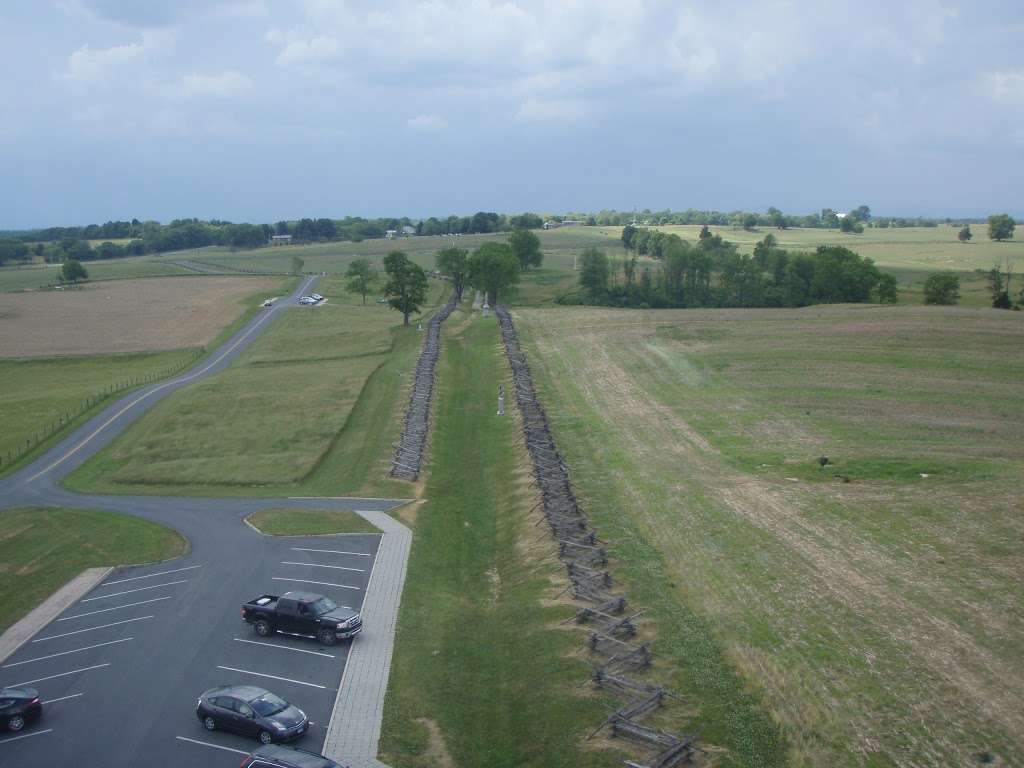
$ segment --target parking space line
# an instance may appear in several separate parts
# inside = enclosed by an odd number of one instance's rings
[[[129,637],[93,645],[81,648],[53,654],[41,657],[5,664],[1,668],[8,668],[58,657],[97,648],[130,641],[135,638]]]
[[[235,641],[264,646],[313,655],[316,655],[329,658],[335,658],[335,655],[321,652],[317,652],[308,650],[288,647],[275,644],[238,638],[234,638]]]
[[[218,665],[219,669],[257,676],[272,679],[293,683],[325,690],[336,690],[326,686],[268,674]]]
[[[156,598],[103,609],[93,611],[60,618],[58,621],[63,621],[80,618],[120,609],[127,608],[159,601],[164,600],[171,599],[171,596],[165,596]]]
[[[113,581],[104,582],[101,586],[108,586],[122,583],[130,581],[150,578],[188,570],[196,569],[202,567],[201,565],[196,565],[169,570],[151,574],[140,576],[126,578]]]
[[[69,695],[48,700],[41,701],[44,704],[50,704],[61,701],[79,697],[85,694],[81,693],[77,693]]]
[[[290,548],[295,551],[317,552],[322,553],[338,554],[365,557],[373,557],[373,554],[357,552],[332,550],[295,547]]]
[[[53,675],[41,678],[21,682],[7,687],[18,687],[34,683],[41,682],[57,678],[91,670],[110,666],[109,662],[92,666]]]
[[[174,585],[187,582],[189,580],[180,580],[157,585],[153,585],[99,596],[87,598],[80,601],[82,603],[137,592]]]
[[[281,564],[327,568],[341,570],[364,573],[365,569],[360,569],[348,567],[330,565],[304,562],[286,561],[281,561]]]
[[[143,620],[151,619],[155,617],[151,615],[96,626],[55,635],[38,638],[31,642],[37,643],[42,641],[56,639],[86,632]]]
[[[179,740],[199,745],[218,749],[248,756],[250,752],[228,747],[181,736],[174,737]]]
[[[47,733],[51,733],[53,729],[47,729],[45,730],[37,731],[21,735],[0,740],[0,744],[11,742],[22,739],[45,734]]]
[[[322,585],[335,587],[359,591],[361,591],[362,588],[345,585],[325,582],[302,579],[279,577],[272,577],[273,580],[304,583]]]

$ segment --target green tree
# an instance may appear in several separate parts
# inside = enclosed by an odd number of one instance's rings
[[[1016,223],[1012,217],[1005,213],[1003,214],[994,214],[988,217],[988,234],[990,239],[1000,241],[1012,238]]]
[[[521,270],[525,271],[532,267],[540,267],[543,261],[543,254],[540,248],[540,240],[531,230],[523,228],[516,228],[509,234],[509,245],[519,262]]]
[[[956,305],[960,297],[960,281],[957,275],[950,273],[937,273],[929,276],[926,280],[924,286],[924,304],[929,305]]]
[[[61,277],[64,282],[77,283],[81,280],[88,280],[88,272],[79,260],[69,258],[63,262],[61,273]]]
[[[960,242],[968,242],[972,239],[973,235],[970,228],[970,224],[965,224],[959,231],[957,237]]]
[[[773,226],[781,230],[783,230],[787,228],[786,220],[784,214],[778,209],[774,207],[768,207],[767,214],[771,221]]]
[[[468,266],[467,282],[477,289],[483,291],[491,304],[496,304],[506,289],[519,281],[521,272],[519,262],[508,243],[485,242],[469,257]]]
[[[637,228],[631,224],[627,224],[622,231],[621,238],[624,249],[631,250],[635,247],[634,241],[637,233]]]
[[[361,295],[363,306],[366,302],[366,296],[370,288],[377,279],[377,271],[371,265],[368,259],[356,259],[348,266],[345,276],[349,279],[346,285],[347,290],[352,293],[357,293]]]
[[[0,241],[0,265],[10,261],[25,261],[29,259],[29,248],[21,241],[10,238],[2,238]]]
[[[758,217],[752,213],[742,215],[742,227],[746,230],[750,231],[757,227],[758,223]]]
[[[467,250],[453,247],[439,251],[435,256],[436,268],[443,274],[447,275],[451,278],[457,299],[461,300],[463,293],[467,276],[469,255]]]
[[[699,232],[698,239],[702,241],[712,237],[712,235],[707,224],[704,224]]]
[[[896,277],[889,273],[882,273],[879,278],[878,283],[876,287],[879,303],[886,304],[896,304],[898,300],[898,283]]]
[[[609,268],[608,259],[605,253],[593,247],[588,247],[581,255],[581,265],[579,279],[579,284],[589,295],[592,301],[596,301],[603,297],[608,292]]]
[[[292,256],[291,259],[292,274],[300,274],[304,267],[304,260],[297,256]]]
[[[419,310],[426,297],[427,291],[427,278],[421,267],[413,262],[401,251],[393,251],[384,258],[384,265],[388,280],[383,291],[390,307],[403,314],[403,325],[409,326],[409,316]]]

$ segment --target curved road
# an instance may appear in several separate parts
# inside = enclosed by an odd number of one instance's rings
[[[0,480],[0,508],[36,505],[102,509],[143,517],[180,531],[191,543],[188,554],[165,564],[119,569],[0,664],[0,686],[30,682],[50,704],[40,724],[14,740],[0,735],[0,766],[86,765],[121,766],[235,766],[252,744],[238,736],[204,732],[193,715],[195,695],[216,684],[245,683],[271,688],[303,707],[316,724],[303,739],[305,748],[321,749],[326,739],[335,756],[344,757],[347,724],[331,721],[348,656],[348,643],[326,650],[308,641],[280,636],[260,645],[238,618],[239,605],[257,594],[298,589],[320,592],[343,604],[361,608],[372,578],[375,588],[369,598],[381,620],[367,614],[364,632],[356,641],[367,662],[361,671],[345,670],[345,680],[384,667],[368,706],[380,708],[408,547],[408,531],[379,513],[401,504],[402,500],[334,498],[188,498],[78,494],[59,487],[59,482],[170,393],[224,370],[288,306],[311,290],[317,278],[307,277],[292,295],[261,311],[215,351],[182,375],[135,391],[118,400],[29,465]],[[258,509],[282,506],[356,510],[389,529],[382,544],[380,535],[284,539],[260,535],[243,523],[243,517]],[[357,747],[367,759],[375,752],[380,717],[378,711],[363,740]],[[377,569],[378,547],[383,561]]]

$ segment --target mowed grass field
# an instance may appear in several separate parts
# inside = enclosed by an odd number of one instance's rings
[[[118,492],[217,493],[333,493],[360,488],[401,491],[405,486],[385,479],[392,440],[396,439],[404,390],[421,337],[414,326],[400,328],[401,316],[382,304],[357,305],[353,296],[334,292],[339,284],[325,281],[319,287],[329,301],[316,307],[291,306],[227,371],[171,395],[68,479],[69,486],[82,490]],[[430,306],[437,306],[446,289],[446,284],[431,282]]]
[[[103,354],[201,347],[211,342],[246,309],[253,307],[254,297],[282,292],[283,278],[259,277],[218,277],[201,278],[166,278],[87,283],[75,290],[0,295],[0,357],[35,357]]]
[[[111,260],[89,261],[84,264],[92,281],[128,279],[144,277],[169,276],[189,276],[195,273],[152,256],[145,256]],[[59,282],[60,265],[32,264],[24,266],[8,266],[0,268],[0,293],[23,291],[37,291],[51,287]]]
[[[155,523],[108,512],[47,507],[43,508],[14,508],[0,511],[0,525],[4,532],[0,539],[0,571],[5,587],[0,596],[0,631],[4,630],[85,568],[160,561],[183,554],[187,544],[179,534]]]
[[[431,455],[423,503],[398,512],[415,531],[400,613],[381,738],[381,760],[398,768],[467,766],[555,768],[595,768],[621,765],[620,743],[600,750],[601,740],[587,743],[586,736],[608,715],[602,702],[585,686],[588,668],[574,653],[581,649],[582,635],[558,623],[573,613],[564,601],[553,600],[565,579],[546,536],[540,543],[530,510],[534,503],[515,416],[495,417],[495,393],[500,382],[511,392],[511,381],[494,318],[468,320],[464,312],[455,312],[446,323],[444,347],[439,364]]]
[[[1024,509],[1019,492],[1024,469],[1024,318],[1019,313],[953,308],[835,306],[800,310],[624,311],[593,309],[520,309],[514,315],[560,445],[592,520],[618,555],[613,567],[657,628],[656,655],[675,663],[673,686],[688,698],[720,765],[761,765],[749,748],[771,746],[771,729],[749,729],[750,737],[736,744],[736,724],[757,719],[730,704],[736,676],[782,730],[785,761],[796,766],[932,766],[1018,763],[1024,748]]]

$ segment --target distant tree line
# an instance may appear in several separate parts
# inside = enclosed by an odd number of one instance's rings
[[[561,303],[582,303],[645,308],[726,307],[797,307],[820,303],[896,302],[897,296],[896,277],[880,272],[871,260],[840,246],[820,246],[813,252],[791,251],[778,247],[776,238],[771,233],[756,245],[753,255],[740,254],[736,245],[704,229],[695,245],[675,236],[628,226],[622,233],[628,255],[625,260],[609,259],[605,253],[593,247],[583,253],[580,265],[580,291],[560,298]],[[639,245],[646,242],[646,254],[657,261],[639,260]]]

